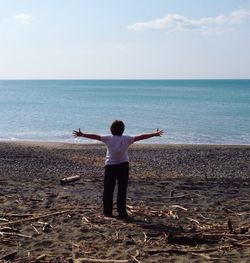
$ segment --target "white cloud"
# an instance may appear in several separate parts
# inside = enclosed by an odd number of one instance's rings
[[[22,24],[30,24],[30,23],[32,19],[32,15],[28,14],[21,13],[13,17],[14,20]]]
[[[219,33],[227,31],[232,29],[234,25],[240,24],[250,17],[250,11],[245,9],[240,9],[226,15],[221,15],[214,17],[203,17],[199,19],[193,19],[177,14],[168,14],[167,16],[153,20],[144,22],[139,22],[128,26],[128,29],[134,31],[156,30],[177,31],[184,31],[197,30],[202,32],[213,33]]]
[[[5,17],[2,21],[5,23],[9,23],[10,21],[10,19],[6,18]]]

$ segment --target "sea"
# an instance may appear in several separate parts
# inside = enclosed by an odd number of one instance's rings
[[[169,144],[207,144],[250,145],[250,80],[0,80],[0,141],[37,141],[75,143],[97,143],[85,138],[76,139],[72,135],[72,131],[81,128],[82,132],[104,135],[110,133],[109,128],[112,121],[116,119],[123,120],[126,126],[125,135],[137,135],[154,131],[158,128],[166,131],[162,137],[156,137],[140,142],[144,143]]]

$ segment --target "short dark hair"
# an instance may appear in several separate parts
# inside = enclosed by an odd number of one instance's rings
[[[120,120],[117,120],[113,121],[110,127],[110,132],[111,130],[112,135],[116,135],[121,136],[123,134],[125,127],[124,123],[122,123],[124,122]]]

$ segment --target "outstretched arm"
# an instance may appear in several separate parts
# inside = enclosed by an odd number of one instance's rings
[[[156,136],[161,136],[164,132],[164,130],[159,130],[158,128],[155,132],[146,134],[142,134],[134,137],[134,142],[150,138]]]
[[[84,133],[81,132],[80,127],[78,131],[74,130],[73,132],[73,136],[76,137],[83,137],[95,140],[97,140],[101,141],[101,136],[96,134],[92,134]]]

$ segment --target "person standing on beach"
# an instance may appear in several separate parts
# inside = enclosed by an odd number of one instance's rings
[[[129,166],[128,147],[135,142],[147,139],[156,136],[161,136],[164,131],[157,129],[155,132],[143,134],[135,136],[127,136],[123,135],[125,128],[124,123],[120,120],[114,120],[110,127],[111,135],[101,136],[102,135],[84,133],[79,129],[78,131],[74,130],[73,133],[74,137],[83,137],[91,139],[100,141],[106,144],[107,148],[106,158],[105,165],[104,182],[103,203],[103,209],[104,215],[108,217],[112,217],[113,205],[113,195],[115,187],[116,180],[118,185],[117,202],[117,209],[120,219],[125,220],[129,219],[126,209],[126,200],[127,190],[129,171]]]

